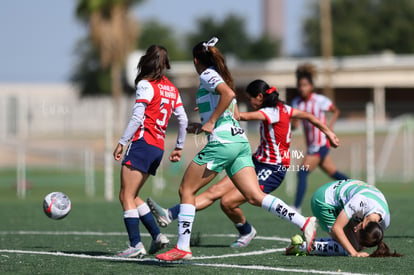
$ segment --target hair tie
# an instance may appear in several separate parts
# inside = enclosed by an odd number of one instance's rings
[[[274,92],[277,92],[277,88],[272,86],[272,87],[266,90],[266,94],[270,94]]]
[[[202,44],[207,52],[209,51],[209,47],[211,46],[215,46],[218,41],[218,38],[217,37],[213,37],[207,42],[203,42],[203,44]]]

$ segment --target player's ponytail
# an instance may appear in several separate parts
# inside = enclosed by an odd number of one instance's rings
[[[404,255],[398,254],[395,250],[392,254],[389,247],[383,240],[384,233],[382,227],[376,222],[369,222],[364,229],[359,230],[359,242],[361,246],[368,247],[372,247],[377,246],[377,249],[369,257],[400,257]]]
[[[263,102],[261,107],[276,107],[276,106],[279,101],[279,94],[276,88],[274,87],[270,87],[265,81],[258,79],[257,79],[248,84],[246,91],[251,97],[257,97],[259,93],[263,95]]]
[[[400,257],[404,255],[397,253],[394,249],[394,253],[391,253],[390,250],[389,246],[384,242],[382,241],[380,241],[376,250],[371,254],[370,253],[370,257]]]
[[[224,57],[221,53],[218,48],[214,46],[218,39],[214,37],[209,41],[205,42],[201,42],[193,47],[193,57],[197,59],[201,64],[207,67],[214,67],[225,82],[230,88],[234,89],[234,85],[232,76],[227,67]]]
[[[166,69],[170,69],[170,63],[167,51],[165,47],[158,45],[151,45],[147,50],[145,54],[141,57],[137,67],[138,73],[135,79],[135,85],[137,85],[139,81],[143,79],[147,79],[151,81],[157,81],[161,80],[164,75]]]
[[[299,65],[296,71],[296,75],[297,85],[298,85],[300,80],[304,78],[307,79],[312,86],[314,85],[313,79],[316,77],[316,67],[312,64],[308,63],[304,63],[306,64]]]

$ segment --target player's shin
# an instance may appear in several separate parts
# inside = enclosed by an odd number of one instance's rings
[[[283,201],[271,195],[266,195],[263,200],[262,203],[262,208],[263,208],[272,213],[272,214],[292,223],[299,227],[301,229],[303,228],[306,222],[306,218],[299,213]]]
[[[194,221],[195,213],[196,209],[194,205],[190,204],[181,204],[180,207],[180,212],[178,216],[178,237],[177,248],[181,250],[188,251],[190,251],[190,243],[192,226]]]
[[[325,256],[347,256],[348,254],[347,252],[339,243],[332,239],[322,238],[318,239],[315,239],[311,249],[310,254],[314,255]]]

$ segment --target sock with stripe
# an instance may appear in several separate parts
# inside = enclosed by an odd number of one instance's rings
[[[135,247],[141,240],[139,228],[139,215],[137,210],[135,209],[130,209],[132,210],[128,210],[124,211],[124,223],[127,230],[128,235],[131,247]]]
[[[157,236],[160,234],[160,230],[156,223],[154,218],[152,214],[151,213],[149,206],[145,203],[144,203],[137,207],[137,210],[141,221],[150,234],[153,240],[156,240]]]
[[[178,217],[178,235],[177,248],[181,250],[187,251],[191,251],[190,248],[190,243],[192,226],[194,221],[196,209],[194,205],[190,204],[180,204],[180,211]]]
[[[279,199],[271,195],[266,195],[263,200],[262,203],[262,208],[263,208],[270,212],[274,215],[292,223],[299,227],[301,230],[305,224],[306,220],[306,218],[289,206],[286,203]]]

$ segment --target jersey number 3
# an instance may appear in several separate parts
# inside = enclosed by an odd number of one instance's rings
[[[160,112],[163,116],[162,119],[157,119],[156,121],[159,126],[163,126],[166,124],[168,115],[168,109],[167,109],[169,106],[170,100],[166,98],[161,98],[160,111]],[[174,101],[173,100],[172,105],[174,105]],[[170,109],[173,109],[174,106],[170,106],[173,107]]]

